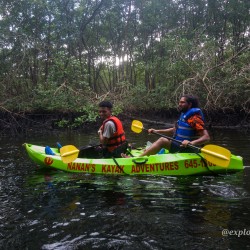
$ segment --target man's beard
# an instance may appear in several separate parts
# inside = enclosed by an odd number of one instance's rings
[[[188,109],[179,107],[176,109],[180,112],[178,113],[184,113],[188,111],[186,110]]]

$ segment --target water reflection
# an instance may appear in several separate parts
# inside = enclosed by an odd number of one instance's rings
[[[239,187],[239,180],[243,176],[209,177],[143,177],[120,177],[85,175],[77,174],[71,175],[56,171],[44,171],[40,170],[27,177],[25,190],[28,195],[23,198],[21,210],[25,216],[22,223],[23,231],[32,239],[43,237],[41,248],[46,249],[60,249],[65,246],[72,247],[87,247],[105,248],[132,247],[136,249],[141,247],[160,248],[169,243],[173,246],[180,246],[192,239],[199,247],[199,241],[194,241],[193,237],[205,237],[208,242],[213,245],[211,237],[221,238],[221,229],[227,228],[232,220],[228,198],[234,199],[234,207],[244,196],[243,187]],[[225,242],[220,246],[226,247]],[[28,246],[35,246],[33,242]],[[36,232],[40,232],[38,237]]]
[[[7,249],[108,249],[173,249],[187,247],[194,249],[209,249],[213,248],[224,249],[244,248],[249,245],[247,236],[243,237],[222,237],[221,232],[223,228],[233,229],[250,229],[250,204],[249,200],[250,188],[249,179],[250,169],[246,169],[243,173],[229,175],[176,177],[152,176],[112,176],[81,174],[71,174],[58,171],[39,169],[30,161],[21,147],[21,141],[3,140],[0,150],[2,157],[0,164],[0,215],[1,219],[0,230],[0,249]],[[30,138],[31,142],[44,145],[48,144],[53,146],[55,141],[60,141],[63,145],[68,141],[78,146],[83,140],[87,142],[91,135],[83,139],[83,135],[75,135],[68,138],[55,135],[48,138],[34,137]],[[241,153],[240,147],[247,148],[243,142],[235,148],[236,136],[234,142],[226,141],[226,145]],[[140,135],[145,138],[134,136],[133,140],[139,145],[148,139],[148,135]]]

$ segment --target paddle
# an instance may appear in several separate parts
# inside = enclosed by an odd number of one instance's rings
[[[77,158],[79,153],[79,148],[78,150],[75,146],[71,145],[67,145],[60,148],[60,152],[61,158],[64,164],[65,163],[69,163],[73,161]]]
[[[100,146],[100,144],[96,145],[90,145],[82,147],[79,148],[79,149],[72,145],[67,145],[60,148],[60,152],[61,158],[64,163],[69,163],[73,161],[78,157],[79,153],[80,153],[80,158],[85,158],[81,153],[82,153],[86,150],[88,150],[94,148],[98,146]]]
[[[231,153],[228,149],[215,145],[207,145],[201,148],[193,145],[192,144],[188,144],[187,146],[196,150],[203,153],[205,159],[210,162],[213,163],[218,166],[227,168],[229,164],[230,163]],[[137,120],[133,120],[131,127],[131,130],[136,133],[141,133],[143,129],[144,130],[148,130],[143,127],[143,123]],[[167,136],[156,132],[152,132],[152,133],[168,139],[176,142],[181,144],[182,142],[173,138]]]

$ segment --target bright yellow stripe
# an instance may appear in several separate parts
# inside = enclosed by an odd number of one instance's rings
[[[79,150],[71,150],[73,151],[66,152],[60,155],[63,157],[74,154],[79,153]]]

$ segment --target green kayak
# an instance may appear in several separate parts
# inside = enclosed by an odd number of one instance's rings
[[[63,163],[59,150],[56,148],[50,148],[55,155],[49,155],[45,153],[45,147],[26,143],[24,145],[30,158],[38,165],[69,172],[83,173],[98,174],[125,175],[164,175],[168,176],[201,175],[222,174],[238,172],[243,170],[243,160],[241,156],[230,155],[229,164],[227,167],[223,167],[216,164],[205,159],[202,152],[198,154],[194,153],[177,153],[173,154],[167,153],[153,155],[149,156],[139,157],[143,149],[134,149],[130,151],[133,157],[129,158],[93,159],[81,158],[77,158],[73,161],[68,163]]]

